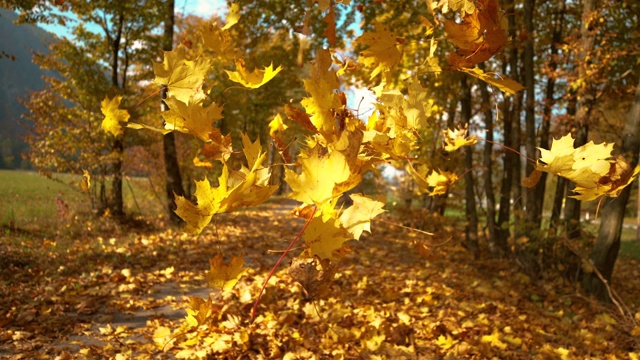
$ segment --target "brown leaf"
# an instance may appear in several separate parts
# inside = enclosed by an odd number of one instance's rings
[[[314,299],[320,299],[326,297],[329,293],[331,284],[335,275],[336,269],[329,259],[320,260],[316,257],[303,259],[298,258],[293,260],[289,273],[293,279],[301,284],[307,293],[308,297]]]
[[[294,106],[287,104],[285,107],[285,112],[288,117],[292,120],[298,123],[308,130],[314,133],[318,132],[317,128],[312,123],[308,114]]]
[[[542,173],[542,172],[536,169],[531,172],[529,176],[522,179],[522,186],[526,187],[527,188],[534,188],[538,183],[541,177]]]

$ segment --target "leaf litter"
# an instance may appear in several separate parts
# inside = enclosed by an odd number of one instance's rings
[[[340,260],[295,259],[295,250],[283,267],[270,279],[254,322],[250,322],[251,309],[268,271],[304,222],[291,216],[289,206],[270,204],[233,215],[221,214],[198,238],[171,230],[105,239],[98,237],[77,242],[65,249],[56,248],[54,240],[26,239],[20,244],[3,237],[0,295],[0,357],[11,359],[55,358],[60,359],[139,358],[146,359],[194,358],[229,359],[306,359],[537,358],[541,359],[630,358],[638,357],[640,329],[605,306],[585,298],[572,284],[550,275],[535,282],[507,260],[474,260],[463,248],[454,224],[439,223],[434,237],[399,229],[383,221],[374,221],[373,234],[366,234],[358,241],[347,242],[349,249]],[[207,289],[206,275],[212,258],[218,255],[227,262],[240,255],[248,268],[232,290]],[[636,260],[620,258],[613,284],[639,319],[640,265]],[[436,248],[428,245],[449,238],[453,239]],[[389,222],[400,221],[387,214],[382,218]]]

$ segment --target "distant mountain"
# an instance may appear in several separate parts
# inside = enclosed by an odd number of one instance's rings
[[[42,77],[43,73],[37,65],[32,62],[32,55],[37,52],[44,53],[48,52],[48,44],[54,39],[53,35],[33,25],[17,25],[12,22],[19,17],[13,11],[0,8],[0,50],[6,54],[16,57],[14,61],[6,57],[0,57],[0,167],[18,168],[27,166],[22,161],[20,154],[28,148],[23,140],[25,129],[19,122],[22,114],[26,112],[26,108],[17,99],[26,99],[30,91],[37,91],[44,88],[45,83]]]

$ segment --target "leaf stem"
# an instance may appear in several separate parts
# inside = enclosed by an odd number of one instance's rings
[[[256,300],[252,309],[250,322],[252,323],[255,319],[256,314],[258,305],[266,287],[269,280],[273,275],[280,264],[296,242],[302,235],[314,217],[318,207],[314,205],[314,208],[310,216],[305,223],[303,227],[293,240],[291,241],[289,245],[272,268],[266,278]]]

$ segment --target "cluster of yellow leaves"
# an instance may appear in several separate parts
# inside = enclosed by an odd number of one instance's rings
[[[432,170],[425,166],[424,165],[415,167],[409,163],[407,166],[407,170],[419,187],[428,191],[429,195],[433,196],[438,195],[445,194],[449,188],[451,186],[458,180],[458,176],[454,173],[445,171]]]
[[[617,197],[624,188],[633,182],[640,172],[640,165],[633,169],[622,156],[612,156],[613,144],[604,143],[600,144],[588,143],[577,148],[573,148],[574,140],[569,133],[558,140],[553,141],[550,150],[540,149],[541,155],[536,166],[537,170],[555,174],[568,179],[576,183],[574,198],[585,201],[596,199],[603,196]]]
[[[196,189],[194,195],[196,199],[196,204],[192,203],[184,197],[176,196],[176,214],[182,218],[193,233],[200,233],[204,227],[208,225],[215,213],[230,212],[243,207],[258,205],[266,201],[277,188],[268,184],[270,176],[269,170],[262,165],[266,158],[266,152],[263,152],[258,139],[252,143],[247,136],[243,134],[242,139],[244,147],[244,153],[249,167],[243,167],[237,171],[231,170],[225,163],[221,175],[218,179],[218,187],[212,187],[208,179],[196,181]]]

